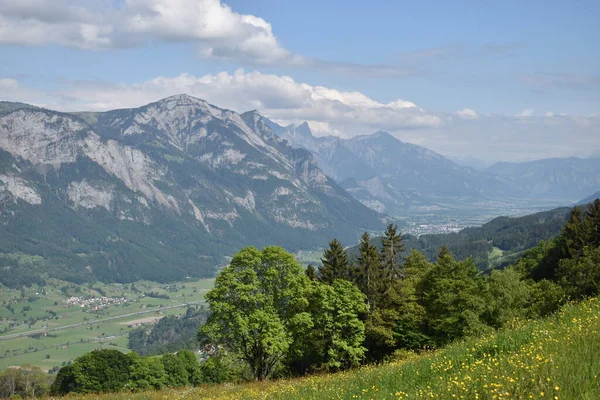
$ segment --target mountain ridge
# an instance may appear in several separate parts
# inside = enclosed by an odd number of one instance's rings
[[[17,283],[27,276],[49,275],[74,281],[99,280],[130,281],[140,279],[166,280],[209,275],[240,247],[247,245],[262,246],[275,243],[294,249],[317,247],[337,236],[354,242],[362,230],[378,230],[386,218],[361,204],[320,170],[310,152],[290,147],[273,135],[261,121],[250,128],[241,115],[187,95],[177,95],[137,108],[95,113],[61,113],[50,110],[21,108],[0,115],[0,213],[4,238],[0,242],[0,281]],[[36,220],[43,230],[35,231]]]

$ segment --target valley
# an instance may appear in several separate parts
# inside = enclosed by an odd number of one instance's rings
[[[128,352],[128,333],[142,324],[150,324],[165,316],[185,314],[188,308],[201,309],[205,308],[204,295],[213,286],[213,279],[195,280],[165,284],[146,281],[139,281],[128,284],[105,284],[98,282],[92,284],[80,285],[49,278],[46,285],[20,289],[12,289],[0,286],[0,369],[26,364],[36,365],[47,371],[69,364],[78,356],[97,348],[112,348]]]

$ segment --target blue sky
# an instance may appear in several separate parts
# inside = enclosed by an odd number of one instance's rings
[[[256,108],[280,123],[295,123],[308,120],[315,133],[348,136],[386,129],[400,138],[452,156],[472,156],[493,160],[520,160],[600,152],[600,53],[597,49],[600,36],[600,1],[369,1],[321,1],[231,0],[225,3],[214,0],[4,0],[0,5],[0,100],[23,101],[63,110],[98,110],[137,106],[183,91],[236,111]]]

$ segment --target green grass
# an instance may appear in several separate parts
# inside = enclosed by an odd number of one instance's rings
[[[405,359],[381,366],[368,366],[357,370],[334,374],[326,374],[297,379],[233,385],[221,385],[133,394],[129,393],[81,397],[85,399],[116,400],[130,399],[151,400],[176,398],[185,399],[381,399],[401,398],[486,399],[516,398],[521,399],[600,399],[600,301],[593,299],[579,304],[568,304],[556,315],[544,320],[528,322],[515,322],[513,327],[484,337],[471,338],[438,351],[420,355],[408,354]]]

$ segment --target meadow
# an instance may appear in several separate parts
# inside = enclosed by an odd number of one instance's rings
[[[226,400],[231,399],[413,399],[441,398],[454,399],[600,399],[600,302],[595,298],[576,304],[568,304],[558,313],[546,319],[533,321],[515,321],[512,326],[495,333],[463,340],[440,350],[420,354],[402,353],[396,355],[397,360],[378,366],[374,365],[339,373],[323,374],[297,379],[208,386],[152,392],[78,396],[74,395],[69,398],[108,400],[202,399]]]
[[[32,364],[46,370],[65,365],[80,355],[98,348],[113,348],[125,352],[130,351],[127,347],[128,333],[140,322],[152,323],[148,319],[185,313],[187,308],[184,304],[193,303],[195,307],[203,307],[204,294],[213,286],[213,279],[197,280],[167,284],[162,284],[146,281],[139,281],[132,284],[105,284],[97,282],[93,284],[77,285],[62,281],[49,279],[46,286],[40,287],[36,286],[18,290],[0,287],[0,370],[13,366]],[[67,300],[74,296],[84,299],[106,297],[110,299],[110,303],[95,309],[99,302],[82,306],[78,303],[68,305]],[[6,339],[7,335],[21,334],[24,336]],[[145,293],[166,297],[146,297]]]

